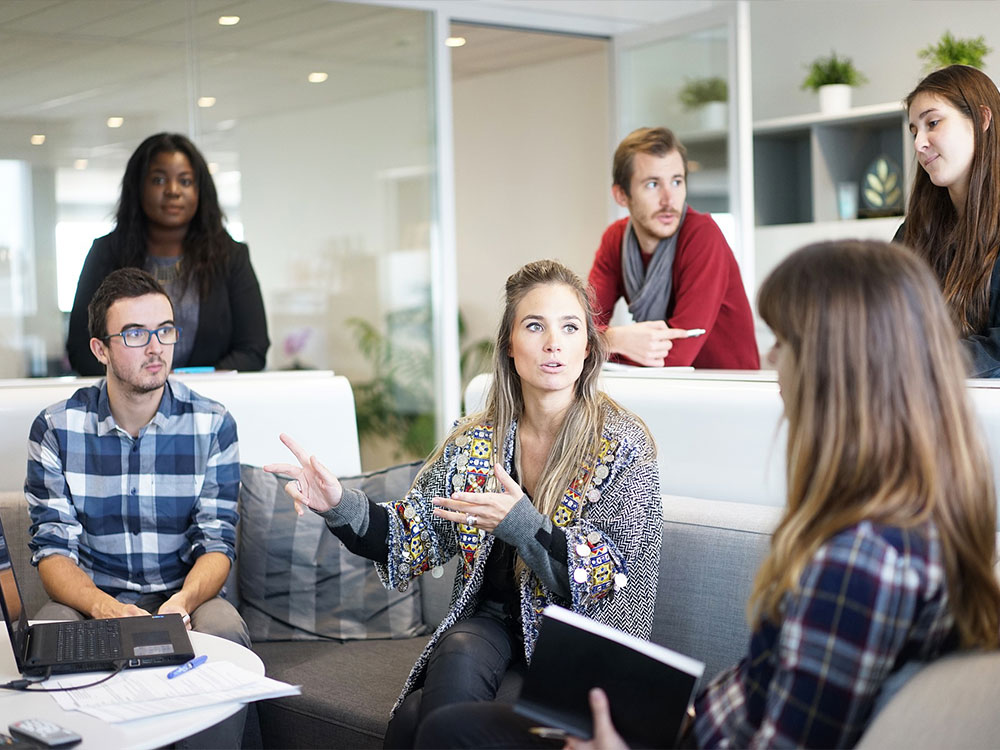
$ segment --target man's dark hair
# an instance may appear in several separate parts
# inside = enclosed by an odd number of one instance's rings
[[[108,335],[107,326],[107,313],[111,306],[120,299],[141,297],[150,294],[161,294],[169,300],[169,296],[159,282],[147,272],[139,268],[127,267],[112,271],[100,285],[94,294],[88,307],[88,326],[91,337],[103,340]]]
[[[613,184],[619,186],[629,198],[634,168],[634,158],[637,153],[644,153],[662,157],[675,150],[679,153],[683,162],[685,179],[688,172],[688,158],[686,148],[672,131],[664,127],[656,128],[641,128],[633,131],[622,140],[615,152],[613,163]]]

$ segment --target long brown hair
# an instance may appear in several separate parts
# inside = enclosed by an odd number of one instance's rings
[[[1000,588],[994,575],[996,512],[991,466],[968,398],[957,334],[929,268],[905,248],[875,241],[844,241],[809,245],[786,258],[762,284],[757,304],[761,316],[791,353],[791,372],[781,386],[788,426],[786,511],[772,538],[771,549],[756,578],[748,609],[749,620],[779,619],[782,596],[796,588],[803,569],[819,546],[838,532],[865,520],[907,528],[930,521],[940,535],[951,609],[964,645],[996,647],[1000,636]]]
[[[951,202],[947,188],[935,186],[924,169],[917,166],[908,206],[903,241],[927,261],[938,278],[948,306],[964,337],[979,332],[986,327],[989,310],[989,289],[992,270],[1000,247],[1000,142],[997,119],[1000,114],[1000,93],[992,80],[985,74],[971,66],[953,65],[934,72],[925,77],[905,99],[907,111],[919,94],[929,94],[945,100],[972,122],[974,148],[966,203],[961,218]],[[987,107],[992,115],[989,126],[984,129],[986,122],[982,107]]]

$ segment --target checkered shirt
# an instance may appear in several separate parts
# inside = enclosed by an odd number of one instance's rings
[[[196,394],[180,382],[168,379],[157,413],[135,439],[117,425],[110,411],[106,382],[78,390],[71,398],[46,409],[34,420],[29,437],[25,493],[31,516],[33,564],[54,553],[72,558],[100,588],[124,603],[134,603],[142,594],[179,590],[195,559],[205,552],[220,552],[235,560],[235,533],[240,476],[236,423],[222,405]]]
[[[820,547],[802,573],[799,588],[782,602],[783,619],[777,623],[765,621],[752,633],[748,656],[713,680],[696,701],[695,733],[700,747],[805,747],[850,748],[861,738],[884,680],[909,660],[929,660],[958,646],[954,620],[950,611],[945,572],[938,535],[931,524],[905,529],[863,522],[839,533]]]

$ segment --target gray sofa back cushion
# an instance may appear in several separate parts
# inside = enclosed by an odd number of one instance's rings
[[[664,523],[658,596],[651,640],[704,662],[706,666],[702,686],[722,670],[736,663],[746,654],[749,640],[749,628],[745,615],[745,608],[754,577],[769,547],[771,533],[783,509],[758,505],[672,496],[663,496]]]
[[[238,558],[240,609],[254,641],[283,640],[407,638],[426,632],[421,609],[420,586],[411,586],[404,593],[383,588],[372,563],[349,552],[327,528],[322,518],[310,512],[298,517],[291,501],[283,490],[284,481],[257,467],[242,465],[241,513]],[[403,497],[419,467],[417,462],[340,480],[347,486],[361,489],[375,501]]]

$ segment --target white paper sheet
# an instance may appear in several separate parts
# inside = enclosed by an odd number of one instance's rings
[[[81,711],[104,721],[116,723],[221,703],[236,702],[244,703],[256,700],[301,694],[300,687],[261,676],[227,661],[211,661],[174,679],[167,679],[168,670],[156,669],[125,670],[101,685],[74,691],[51,693],[62,709]],[[68,687],[81,683],[79,678],[65,678],[52,681],[55,687]]]

